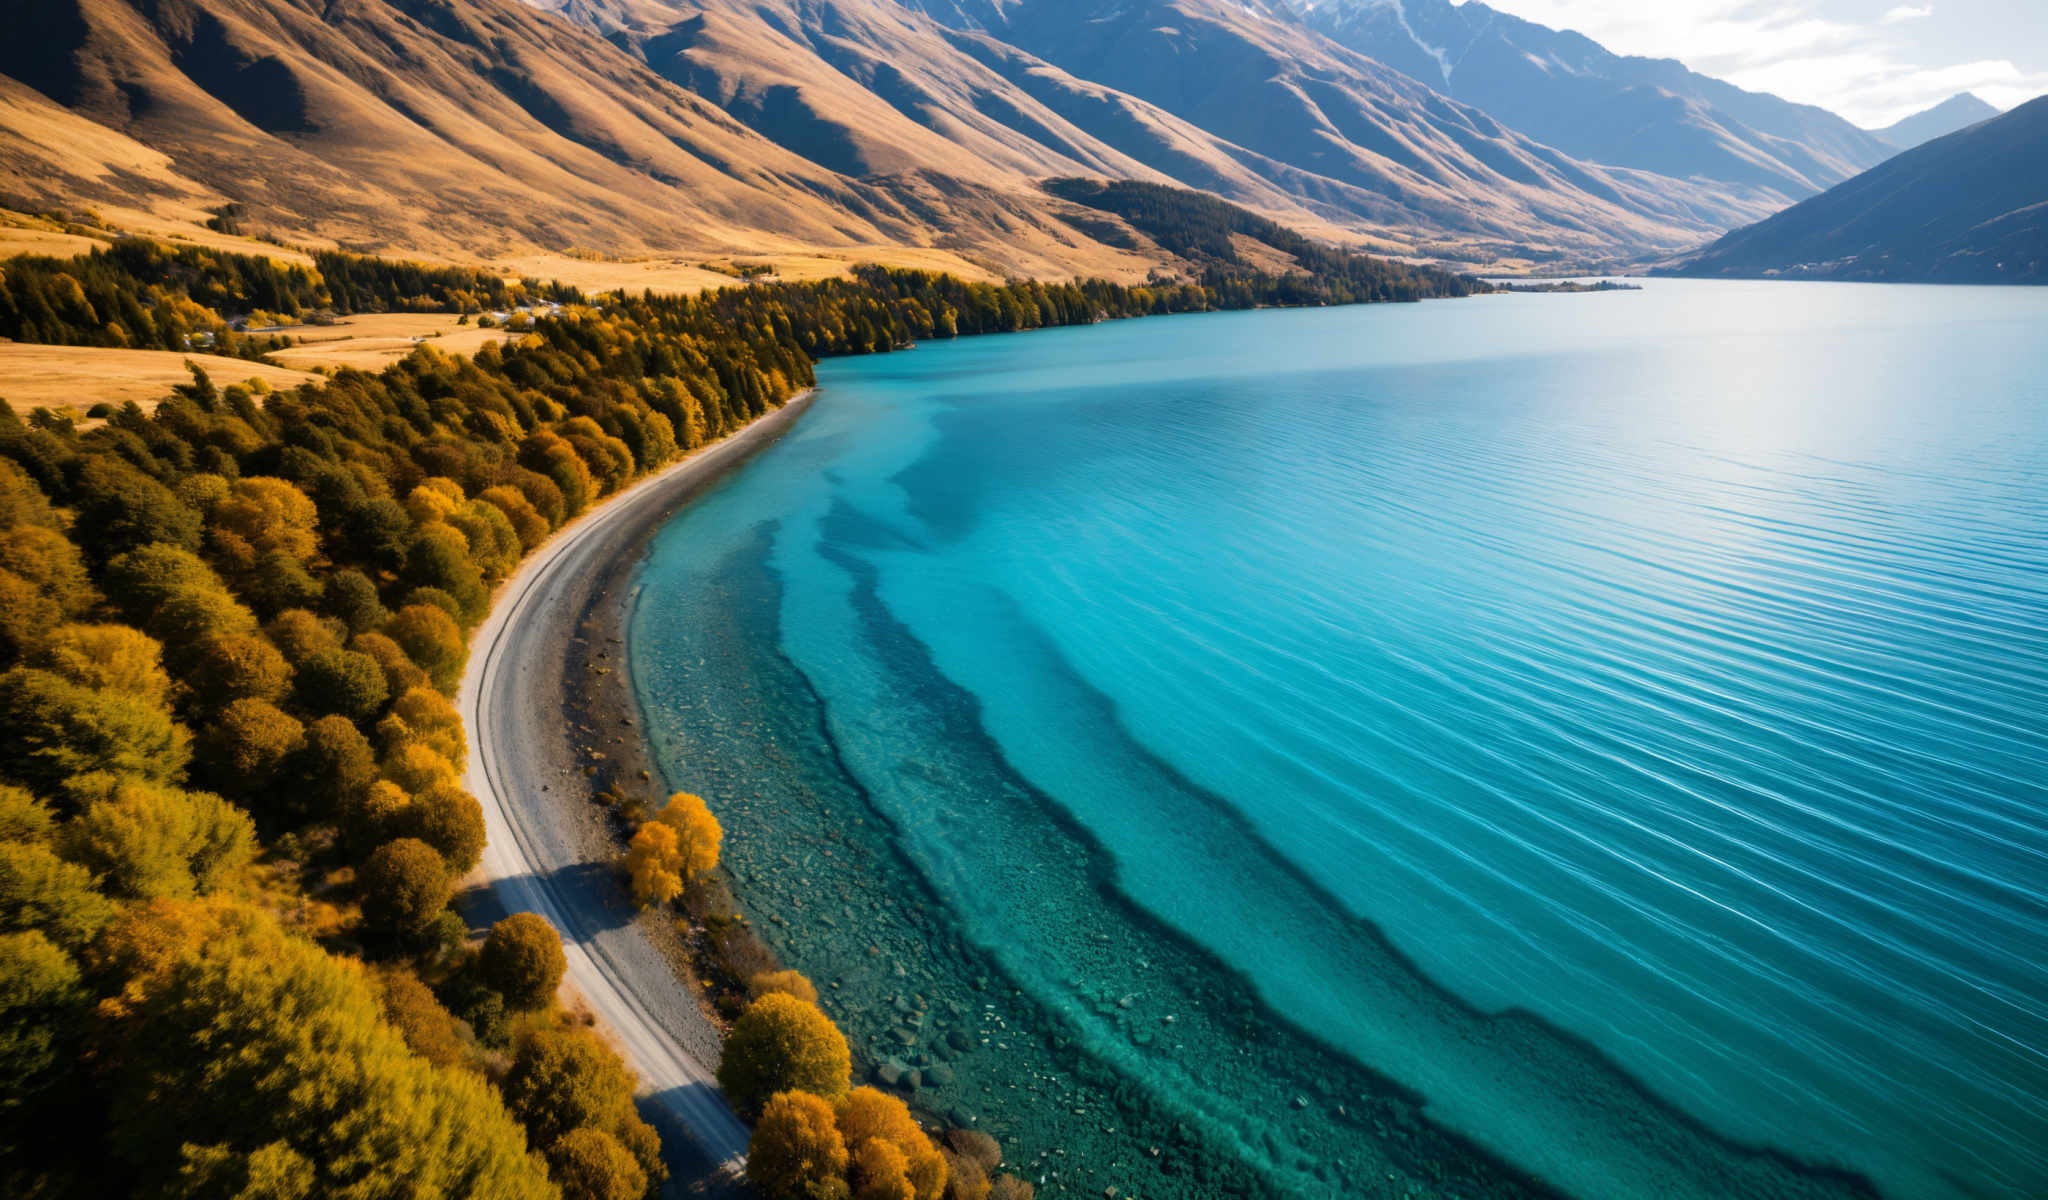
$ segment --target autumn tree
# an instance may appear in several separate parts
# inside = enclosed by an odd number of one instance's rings
[[[848,1091],[837,1103],[837,1123],[849,1150],[857,1156],[870,1143],[889,1143],[904,1159],[906,1176],[914,1187],[915,1200],[939,1200],[945,1188],[947,1176],[945,1159],[918,1125],[904,1101],[868,1086]]]
[[[0,1120],[14,1122],[63,1071],[84,1023],[84,1006],[88,996],[76,960],[38,929],[0,933]]]
[[[626,862],[632,893],[641,906],[664,904],[676,898],[682,892],[681,859],[678,835],[673,827],[658,821],[649,821],[636,831],[629,845]]]
[[[745,1168],[747,1181],[764,1200],[820,1200],[837,1192],[844,1195],[849,1157],[831,1104],[822,1097],[799,1091],[782,1091],[770,1096],[754,1128]]]
[[[96,886],[89,869],[61,858],[50,844],[32,841],[0,842],[0,931],[42,931],[69,949],[76,950],[91,942],[114,916],[114,906]]]
[[[281,768],[304,745],[304,728],[297,719],[265,700],[248,698],[231,701],[205,724],[200,742],[199,764],[208,783],[233,793],[267,794],[278,780]]]
[[[521,1039],[502,1086],[508,1107],[525,1124],[533,1143],[545,1150],[576,1129],[591,1128],[606,1132],[625,1147],[653,1183],[667,1178],[655,1133],[639,1116],[632,1102],[636,1079],[616,1053],[586,1030],[538,1030]]]
[[[261,633],[243,632],[206,637],[196,644],[184,658],[183,680],[191,694],[192,702],[202,709],[216,709],[241,698],[255,699],[275,703],[284,698],[291,684],[293,669],[282,653]]]
[[[464,875],[480,862],[487,835],[484,817],[479,800],[450,775],[434,781],[414,794],[401,820],[406,832],[433,847],[440,853],[452,872]]]
[[[456,1020],[417,976],[402,967],[386,966],[372,971],[372,983],[385,1018],[399,1033],[412,1051],[438,1066],[453,1066],[465,1062],[469,1056]]]
[[[500,993],[513,1008],[538,1010],[552,1002],[567,966],[559,933],[543,918],[531,912],[514,914],[494,923],[478,955],[478,968],[485,983]]]
[[[383,630],[404,652],[411,661],[427,671],[435,687],[446,693],[453,693],[459,682],[467,651],[461,628],[450,614],[430,605],[411,604],[399,609]]]
[[[665,903],[681,893],[685,885],[716,867],[723,830],[700,796],[678,791],[652,821],[640,827],[629,846],[627,869],[636,899],[643,905]]]
[[[172,683],[162,664],[161,644],[138,630],[118,624],[65,624],[49,631],[37,654],[37,664],[83,687],[126,694],[154,706],[166,703]]]
[[[775,1092],[797,1090],[832,1098],[845,1093],[850,1078],[850,1054],[846,1041],[834,1024],[817,1006],[776,991],[753,1001],[735,1023],[726,1043],[717,1079],[737,1109],[753,1113]]]
[[[551,1177],[560,1189],[564,1200],[641,1200],[648,1191],[648,1177],[641,1165],[614,1135],[597,1128],[583,1127],[569,1131],[554,1142],[546,1151]]]
[[[896,1145],[882,1140],[870,1140],[859,1145],[850,1155],[850,1174],[853,1200],[916,1200],[917,1192],[910,1178],[908,1159]]]
[[[195,1154],[214,1178],[241,1180],[276,1168],[283,1149],[296,1170],[310,1171],[310,1195],[358,1196],[461,1195],[543,1200],[556,1194],[517,1126],[480,1076],[436,1067],[416,1055],[383,1019],[365,972],[282,930],[273,919],[250,908],[156,902],[130,915],[99,952],[104,969],[128,981],[116,1004],[103,1007],[113,1148],[137,1190],[163,1192]]]
[[[357,877],[364,919],[369,928],[402,940],[416,939],[431,927],[452,896],[453,883],[442,857],[429,845],[416,839],[398,838],[375,849],[359,870]]]

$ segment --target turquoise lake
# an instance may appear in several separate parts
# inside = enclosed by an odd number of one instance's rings
[[[921,1108],[990,1130],[1041,1192],[1134,1197],[1423,1195],[2039,1197],[2048,1194],[2048,290],[1650,280],[1642,291],[1175,317],[958,341],[823,365],[819,397],[794,432],[668,524],[641,569],[627,646],[650,737],[670,784],[703,793],[724,823],[739,898],[762,935],[816,982],[855,1046],[857,1070],[916,1086]]]

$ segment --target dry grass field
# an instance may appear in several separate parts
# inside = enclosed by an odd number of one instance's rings
[[[378,370],[412,352],[418,345],[427,344],[453,355],[471,355],[486,342],[502,340],[508,335],[504,329],[479,329],[474,324],[458,325],[456,316],[449,314],[386,313],[357,315],[340,319],[334,325],[289,327],[281,332],[295,340],[296,345],[270,355],[277,361],[303,370],[321,366]]]
[[[321,378],[310,372],[221,356],[158,351],[40,345],[0,342],[0,395],[20,414],[36,407],[67,409],[81,414],[98,402],[107,401],[118,405],[133,400],[147,409],[170,393],[172,386],[189,381],[186,361],[199,364],[219,386],[261,377],[273,387],[289,387]]]

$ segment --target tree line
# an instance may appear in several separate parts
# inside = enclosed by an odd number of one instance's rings
[[[1313,242],[1294,230],[1204,193],[1138,181],[1071,178],[1050,181],[1044,186],[1052,194],[1098,211],[1115,214],[1166,250],[1199,265],[1201,286],[1215,294],[1218,308],[1243,308],[1265,304],[1288,306],[1410,301],[1444,297],[1460,297],[1491,290],[1485,282],[1436,268],[1354,253]],[[1256,241],[1293,258],[1295,269],[1276,274],[1252,265],[1239,248],[1240,236]]]
[[[333,251],[316,251],[312,267],[261,256],[127,238],[77,257],[19,256],[0,264],[0,338],[45,344],[183,351],[199,350],[252,359],[289,344],[286,338],[236,332],[234,323],[253,314],[288,325],[313,317],[396,311],[472,313],[544,302],[571,303],[583,298],[573,287],[530,280],[510,281],[481,269],[420,264]]]

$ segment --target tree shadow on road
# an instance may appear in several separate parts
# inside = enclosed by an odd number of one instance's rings
[[[580,862],[546,873],[522,873],[488,884],[471,885],[458,892],[452,903],[477,932],[512,912],[527,910],[515,898],[531,894],[531,885],[538,885],[556,899],[572,927],[558,930],[565,939],[586,943],[601,934],[626,927],[635,921],[638,911],[619,881],[611,862]]]
[[[653,1125],[662,1139],[663,1156],[671,1176],[659,1194],[665,1199],[687,1197],[696,1200],[744,1200],[749,1196],[735,1163],[718,1164],[700,1148],[676,1113],[707,1102],[724,1106],[723,1094],[706,1084],[695,1083],[638,1097],[637,1104],[643,1118]]]

